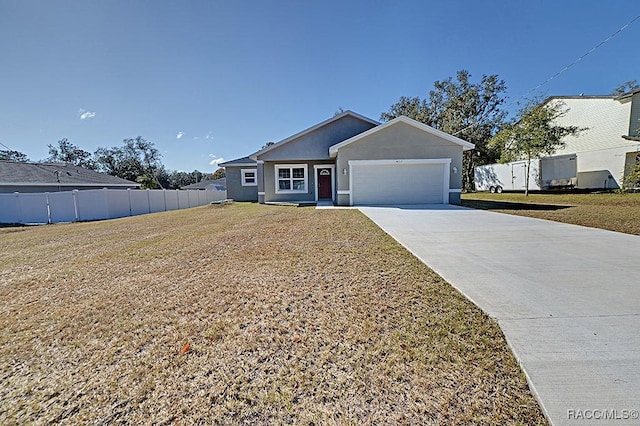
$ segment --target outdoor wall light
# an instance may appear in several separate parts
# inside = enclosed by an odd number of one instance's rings
[[[456,174],[458,173],[458,168],[454,166],[452,169],[453,173]]]
[[[343,175],[347,175],[347,169],[345,168],[343,168],[343,172],[342,170]]]

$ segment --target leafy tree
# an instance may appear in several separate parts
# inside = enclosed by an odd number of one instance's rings
[[[638,84],[637,80],[630,80],[628,81],[623,83],[618,86],[613,90],[612,94],[616,96],[619,96],[625,93],[633,91],[638,90],[640,89],[640,84]]]
[[[470,82],[471,74],[464,69],[457,72],[455,81],[451,78],[434,82],[434,89],[429,92],[429,97],[424,99],[417,97],[402,97],[386,112],[381,114],[381,120],[388,121],[402,115],[406,116],[475,144],[475,150],[465,152],[463,168],[463,187],[467,190],[474,190],[474,165],[493,164],[500,156],[499,146],[488,146],[488,141],[495,135],[505,121],[506,113],[502,107],[506,99],[506,83],[496,75],[482,75],[480,82]]]
[[[89,169],[96,170],[97,166],[90,152],[81,149],[72,143],[71,144],[66,137],[58,141],[58,147],[48,144],[49,152],[49,156],[45,161],[71,164]]]
[[[169,188],[174,189],[178,189],[184,186],[188,185],[202,181],[205,175],[201,172],[197,170],[192,171],[194,172],[172,171],[169,175]]]
[[[139,136],[134,139],[130,138],[123,141],[124,147],[99,148],[95,153],[95,157],[99,170],[105,173],[140,183],[143,188],[162,188],[163,186],[160,181],[159,176],[163,168],[161,161],[161,154],[155,146],[153,142],[148,141]]]
[[[561,102],[551,102],[544,104],[535,101],[526,105],[518,114],[517,121],[508,124],[490,141],[489,145],[496,147],[503,152],[499,161],[504,162],[526,159],[525,186],[525,195],[528,197],[530,168],[531,160],[552,154],[559,149],[565,146],[564,136],[576,135],[584,129],[573,126],[561,126],[555,124],[556,120],[566,114],[569,110],[564,108],[565,104]]]
[[[177,170],[169,171],[163,166],[156,171],[156,177],[161,187],[168,189],[178,189],[182,187],[199,181],[198,176],[203,174],[197,170],[191,173]]]
[[[213,174],[211,177],[211,180],[216,180],[222,178],[223,178],[226,176],[226,172],[224,168],[218,168]]]
[[[176,189],[171,186],[171,174],[176,172],[171,172],[167,171],[165,167],[161,166],[160,168],[156,170],[155,175],[155,179],[158,183],[152,186],[154,188],[159,188],[157,187],[168,189]]]
[[[162,167],[161,159],[161,155],[159,151],[152,142],[147,141],[139,136],[134,139],[130,138],[124,140],[124,150],[128,157],[135,160],[140,165],[142,173],[138,176],[137,181],[147,188],[162,187],[156,176],[156,172]]]
[[[0,150],[0,160],[19,162],[24,163],[29,162],[27,155],[19,151],[13,150]]]

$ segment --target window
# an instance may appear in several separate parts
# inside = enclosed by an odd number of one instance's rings
[[[257,186],[257,169],[241,169],[242,186]]]
[[[293,165],[275,165],[275,173],[276,181],[275,183],[276,193],[307,193],[307,165],[303,164],[295,164]]]

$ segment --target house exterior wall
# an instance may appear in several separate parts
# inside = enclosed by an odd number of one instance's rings
[[[558,126],[577,126],[583,128],[589,128],[576,136],[569,136],[565,138],[566,146],[558,151],[553,155],[576,153],[587,151],[591,151],[628,145],[628,141],[622,138],[622,135],[627,135],[629,131],[629,122],[632,103],[629,99],[621,101],[610,98],[560,98],[552,102],[562,102],[568,110],[565,115],[555,120]]]
[[[264,190],[264,202],[283,202],[306,201],[311,202],[315,201],[316,182],[316,178],[314,170],[314,165],[332,165],[335,163],[329,159],[322,161],[285,161],[265,162],[262,175],[263,176]],[[305,164],[307,169],[307,188],[305,193],[276,193],[276,183],[275,166],[285,164]]]
[[[554,155],[568,154],[575,153],[577,157],[577,187],[587,189],[603,188],[612,189],[621,187],[625,169],[625,159],[627,153],[637,151],[640,147],[640,143],[624,139],[622,136],[632,134],[634,122],[640,123],[640,112],[636,111],[640,108],[640,96],[636,95],[631,98],[619,100],[611,98],[562,98],[554,100],[563,102],[568,110],[565,116],[557,118],[556,123],[563,126],[576,126],[588,129],[575,136],[569,136],[565,138],[566,146],[556,151]]]
[[[257,164],[257,177],[258,181],[257,194],[257,199],[259,203],[263,203],[265,202],[264,189],[264,164],[262,160],[259,160]]]
[[[630,116],[629,125],[629,136],[636,136],[640,134],[640,93],[637,94],[633,95],[632,100],[631,112]]]
[[[248,169],[252,168],[257,169],[257,167],[239,166],[226,166],[225,168],[227,193],[227,197],[236,201],[251,201],[253,202],[258,201],[258,186],[243,186],[241,172],[242,169]]]
[[[337,205],[349,205],[349,160],[376,160],[399,159],[440,159],[451,158],[451,163],[449,173],[449,188],[455,191],[449,193],[449,203],[460,203],[460,190],[462,186],[462,168],[463,150],[461,146],[427,133],[405,123],[399,123],[374,133],[338,149],[336,165],[337,193]]]
[[[303,135],[258,156],[258,160],[269,161],[293,161],[302,159],[309,160],[329,160],[329,147],[372,128],[376,126],[373,124],[349,115],[347,115],[311,132]]]
[[[640,142],[635,142],[635,146],[632,145],[577,153],[577,187],[583,189],[616,189],[622,187],[627,156],[631,152],[640,151]]]

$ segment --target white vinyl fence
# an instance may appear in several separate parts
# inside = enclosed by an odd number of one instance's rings
[[[212,190],[156,190],[106,189],[92,190],[77,190],[61,192],[0,194],[0,223],[11,224],[37,224],[100,220],[195,207],[226,199],[226,191]]]

